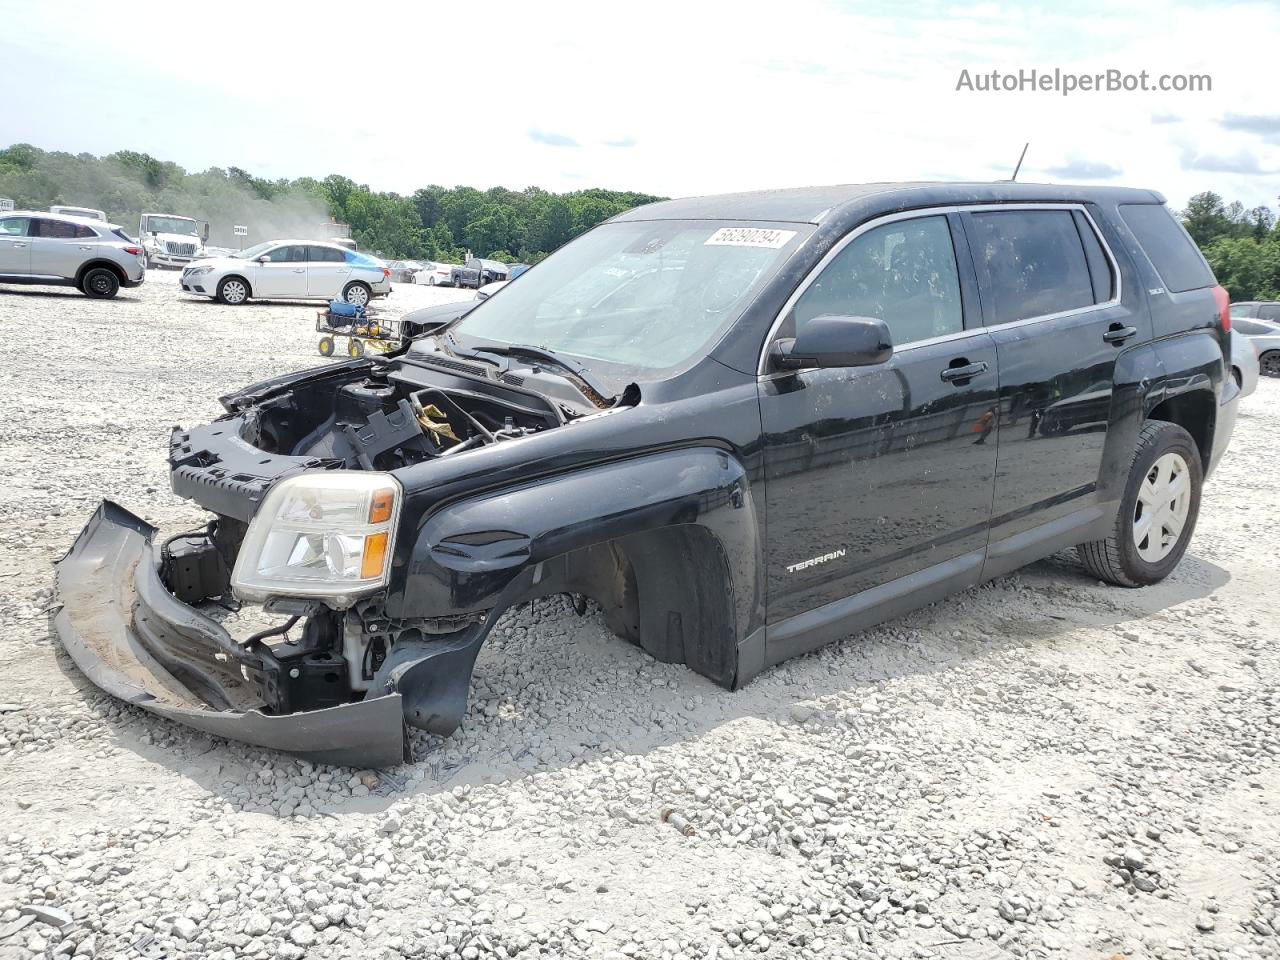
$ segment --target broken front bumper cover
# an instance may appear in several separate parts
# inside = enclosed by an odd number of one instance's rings
[[[104,501],[56,567],[57,610],[53,623],[63,645],[82,672],[100,689],[131,704],[212,734],[301,756],[317,762],[364,767],[388,767],[410,759],[406,714],[418,727],[449,734],[462,719],[475,655],[488,632],[485,625],[427,643],[407,642],[388,661],[388,674],[363,701],[280,715],[266,712],[253,687],[239,676],[246,652],[221,625],[173,596],[162,581],[154,527],[111,501]]]

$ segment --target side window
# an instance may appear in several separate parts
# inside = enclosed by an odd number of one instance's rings
[[[77,225],[69,222],[38,218],[34,222],[33,236],[44,238],[59,239],[74,239],[77,234]]]
[[[83,225],[77,225],[75,229],[75,239],[96,239],[99,235],[92,229]]]
[[[1230,306],[1230,315],[1232,319],[1241,318],[1248,318],[1254,316],[1254,311],[1257,305],[1252,303],[1243,303],[1241,304],[1234,304]]]
[[[1126,204],[1119,207],[1122,218],[1138,240],[1152,265],[1169,291],[1180,292],[1214,285],[1215,278],[1191,238],[1163,204]]]
[[[993,302],[994,323],[999,324],[1058,313],[1092,305],[1097,302],[1081,236],[1070,210],[1025,210],[969,214],[970,239],[984,292]]]
[[[25,217],[9,217],[0,220],[0,235],[24,237],[28,235],[29,218]]]
[[[322,258],[323,262],[342,263],[346,262],[346,256],[344,251],[338,248],[326,247],[321,248],[322,254]]]
[[[325,262],[327,258],[326,255],[327,251],[326,248],[315,246],[306,246],[304,250],[307,262]]]
[[[1115,294],[1116,286],[1111,264],[1105,253],[1095,229],[1083,212],[1073,210],[1073,215],[1085,252],[1096,304],[1109,301]]]
[[[1280,322],[1280,304],[1272,303],[1260,305],[1258,316],[1260,319],[1275,322]]]
[[[267,255],[270,262],[276,263],[283,262],[302,262],[305,256],[304,248],[300,246],[282,246],[274,249]]]
[[[945,215],[893,222],[872,229],[848,243],[799,298],[792,313],[797,334],[807,321],[822,315],[866,316],[882,319],[888,326],[895,346],[962,331],[963,321],[958,273],[950,230]]]

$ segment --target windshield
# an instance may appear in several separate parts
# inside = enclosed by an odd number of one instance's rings
[[[186,218],[158,216],[147,216],[146,221],[146,232],[163,233],[193,236],[198,236],[197,222]]]
[[[803,239],[800,225],[733,224],[711,221],[646,221],[605,224],[577,239],[468,315],[451,331],[456,335],[505,344],[532,345],[605,363],[650,370],[667,369],[684,364],[704,350],[734,320],[747,301]]]

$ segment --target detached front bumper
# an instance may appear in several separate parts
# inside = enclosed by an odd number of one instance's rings
[[[484,623],[461,634],[399,643],[387,661],[385,674],[362,701],[274,716],[244,676],[243,659],[252,655],[218,623],[174,597],[162,582],[154,537],[156,529],[115,503],[104,501],[65,556],[55,564],[58,609],[53,622],[63,645],[82,672],[102,690],[139,707],[212,734],[294,754],[317,762],[364,767],[391,766],[409,760],[406,716],[418,726],[444,733],[456,728],[464,711],[472,664],[489,628]]]

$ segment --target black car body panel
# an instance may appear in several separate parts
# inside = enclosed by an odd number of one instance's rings
[[[1164,203],[1150,190],[999,184],[874,184],[668,201],[620,214],[618,223],[675,220],[758,224],[799,238],[705,349],[672,369],[646,371],[584,361],[598,390],[574,377],[574,366],[454,339],[490,306],[462,305],[421,316],[425,338],[399,354],[338,364],[276,378],[222,398],[229,414],[210,425],[175,432],[171,454],[172,487],[218,515],[207,545],[230,567],[245,531],[276,484],[309,471],[374,469],[392,476],[403,492],[386,586],[344,608],[274,597],[275,611],[307,617],[316,655],[338,657],[335,636],[378,652],[346,691],[351,706],[395,700],[408,724],[447,734],[461,719],[474,658],[494,621],[515,603],[558,592],[596,599],[611,629],[662,661],[685,663],[721,686],[739,688],[767,666],[1075,544],[1098,540],[1113,526],[1142,425],[1151,417],[1181,424],[1196,438],[1206,474],[1220,458],[1230,436],[1237,390],[1225,370],[1219,293],[1208,285],[1170,294],[1118,207]],[[916,231],[924,220],[954,260],[954,292],[926,297],[922,315],[951,327],[898,345],[887,358],[863,365],[799,369],[781,363],[797,337],[797,306],[812,288],[819,303],[857,238],[894,222]],[[1005,261],[988,239],[992,215],[1046,211],[1076,244],[1087,302],[1004,319],[998,270]],[[308,716],[303,693],[274,678],[255,689],[266,709]],[[886,260],[879,283],[933,283],[936,274]],[[427,408],[450,418],[452,448],[438,446],[439,433],[417,437],[406,410],[434,432]],[[276,677],[272,651],[259,648],[250,674]],[[510,290],[530,290],[549,273],[543,268]],[[228,641],[205,630],[206,651]],[[77,592],[60,588],[68,611]]]

